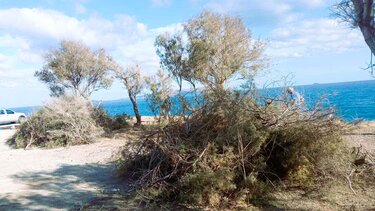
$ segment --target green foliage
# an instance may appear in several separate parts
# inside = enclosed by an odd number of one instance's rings
[[[130,127],[129,120],[130,122],[131,117],[130,115],[124,114],[117,114],[119,115],[115,115],[112,119],[112,121],[110,125],[110,129],[113,130],[117,130],[126,128]]]
[[[171,109],[171,102],[172,88],[171,81],[170,77],[160,70],[159,70],[156,75],[157,76],[146,78],[146,83],[148,86],[151,92],[146,97],[149,104],[150,108],[155,115],[159,117],[159,121],[164,118],[164,119],[168,117],[170,115]]]
[[[231,165],[235,158],[234,153],[230,151],[223,154],[218,154],[214,153],[208,158],[213,160],[211,166],[216,166],[220,168],[209,168],[202,166],[203,169],[200,169],[195,172],[191,172],[183,177],[181,183],[181,187],[184,191],[180,193],[180,200],[186,203],[202,205],[207,204],[213,207],[217,207],[229,202],[229,195],[232,191],[236,190],[237,186],[235,182],[236,176],[235,171],[232,170],[233,166]]]
[[[302,122],[291,125],[287,128],[273,131],[271,135],[278,145],[268,148],[269,153],[273,153],[268,162],[270,172],[277,172],[278,176],[296,186],[303,187],[308,187],[333,176],[343,175],[347,169],[352,157],[349,149],[346,145],[339,130],[335,131],[338,126],[334,124],[318,126],[308,122]],[[326,131],[327,128],[331,131]]]
[[[117,69],[118,65],[113,61],[111,57],[107,55],[104,49],[94,52],[86,46],[80,42],[66,41],[65,40],[61,42],[61,47],[58,49],[52,49],[44,56],[45,64],[41,71],[36,71],[35,76],[41,81],[47,84],[50,89],[52,96],[61,96],[65,94],[70,94],[87,98],[91,95],[91,93],[102,88],[107,88],[113,83],[110,75],[110,71]]]
[[[195,88],[197,82],[201,83],[206,89],[214,92],[218,89],[223,89],[227,81],[236,77],[240,76],[247,79],[251,78],[258,72],[268,66],[268,61],[263,54],[265,47],[265,43],[258,40],[253,39],[250,32],[239,18],[229,16],[211,12],[205,11],[198,16],[188,21],[184,26],[183,31],[172,35],[166,34],[157,37],[155,44],[157,48],[157,53],[161,60],[161,67],[165,70],[169,72],[178,85],[181,91],[184,80]]]
[[[98,125],[103,128],[108,132],[109,132],[111,127],[112,119],[109,115],[107,111],[101,106],[95,106],[91,115],[91,116]]]
[[[103,128],[106,132],[111,132],[117,130],[126,128],[130,127],[129,120],[130,122],[131,117],[130,115],[124,114],[120,114],[116,115],[112,118],[103,107],[99,106],[98,106],[94,108],[94,109],[91,116],[99,126]]]
[[[182,42],[182,38],[180,34],[177,34],[171,37],[170,35],[166,34],[164,36],[160,35],[156,38],[155,45],[157,48],[157,54],[159,55],[162,68],[166,70],[171,74],[178,85],[181,92],[182,84],[183,80],[191,80],[191,74],[189,74],[189,68],[186,67],[187,62],[184,56],[187,52],[188,53]]]

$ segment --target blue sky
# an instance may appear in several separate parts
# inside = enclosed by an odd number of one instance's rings
[[[267,53],[271,61],[271,68],[257,78],[258,84],[266,83],[290,74],[294,84],[326,83],[347,81],[370,80],[371,76],[362,69],[369,62],[370,52],[364,42],[360,32],[352,29],[330,16],[330,7],[337,1],[333,0],[176,0],[31,0],[0,0],[0,88],[3,93],[0,97],[0,107],[16,107],[34,105],[39,105],[49,100],[49,92],[46,86],[37,80],[32,74],[43,66],[42,54],[47,50],[56,47],[62,39],[66,39],[82,41],[94,49],[104,48],[123,66],[136,63],[140,64],[147,74],[153,74],[159,67],[159,61],[153,45],[157,34],[177,31],[183,22],[197,15],[204,9],[241,17],[253,33],[254,37],[268,41]],[[106,100],[126,98],[127,93],[117,81],[110,89],[94,93],[92,98],[96,100]]]

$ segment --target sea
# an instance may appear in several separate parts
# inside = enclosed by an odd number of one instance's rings
[[[325,84],[318,84],[298,86],[294,86],[294,89],[300,93],[304,97],[306,104],[310,107],[319,100],[324,99],[324,102],[330,106],[336,107],[337,115],[346,120],[349,121],[360,119],[365,120],[375,120],[375,80],[369,80],[367,81],[346,82]],[[130,101],[131,100],[124,99],[120,100],[114,100],[101,102],[102,107],[112,116],[119,114],[127,114],[134,116],[132,105]],[[154,114],[149,108],[148,102],[144,99],[140,97],[138,104],[141,115],[146,116],[153,116]],[[34,106],[32,107],[25,107],[11,108],[17,112],[22,112],[29,115],[40,107]],[[273,92],[277,91],[281,92],[282,89],[275,88]]]

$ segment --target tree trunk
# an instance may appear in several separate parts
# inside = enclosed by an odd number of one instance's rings
[[[129,97],[133,105],[133,108],[136,119],[136,123],[135,126],[140,126],[141,124],[141,115],[140,115],[137,103],[135,97],[134,97],[129,94]]]
[[[374,29],[370,28],[366,26],[361,26],[360,24],[359,26],[364,37],[366,43],[370,49],[373,55],[375,55],[375,33]]]
[[[368,46],[373,54],[375,55],[375,30],[374,19],[373,4],[373,0],[352,0],[354,7],[357,19],[356,21],[363,35],[365,41]]]

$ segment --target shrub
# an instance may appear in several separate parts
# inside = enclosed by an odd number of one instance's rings
[[[112,122],[110,128],[112,130],[117,130],[125,128],[130,127],[129,120],[130,122],[131,116],[127,114],[117,114],[119,115],[115,115],[112,119]]]
[[[95,106],[93,113],[92,112],[92,117],[96,122],[98,125],[102,127],[105,131],[109,133],[113,131],[130,127],[129,120],[130,122],[131,117],[130,115],[124,114],[120,114],[116,115],[112,118],[103,107],[99,106],[97,106],[96,108]]]
[[[112,119],[107,112],[103,107],[99,105],[100,106],[95,106],[91,115],[92,117],[99,126],[103,128],[107,131],[110,129],[112,121]]]
[[[54,98],[52,102],[47,104],[31,115],[27,121],[20,126],[20,128],[15,135],[15,144],[18,148],[27,146],[31,144],[42,147],[53,147],[92,143],[94,137],[98,136],[102,130],[97,125],[95,121],[91,116],[92,112],[92,107],[90,103],[78,97],[60,97],[58,98]]]
[[[288,187],[295,186],[307,188],[323,183],[331,178],[340,178],[346,172],[350,162],[350,154],[348,150],[340,136],[343,130],[342,124],[328,115],[333,111],[321,109],[307,110],[292,109],[284,111],[283,109],[259,106],[251,96],[240,96],[227,93],[224,100],[212,101],[185,120],[172,121],[165,127],[160,128],[142,141],[131,143],[124,152],[124,158],[118,171],[122,176],[131,177],[139,187],[143,188],[146,194],[155,189],[158,194],[149,194],[151,198],[170,202],[175,201],[196,206],[207,206],[213,208],[235,208],[241,205],[245,209],[249,202],[257,203],[264,202],[270,189],[279,183],[283,183]]]

